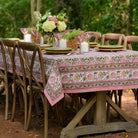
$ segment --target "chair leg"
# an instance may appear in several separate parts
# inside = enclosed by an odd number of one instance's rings
[[[121,109],[122,101],[122,90],[118,90],[118,93],[119,99],[118,105]]]
[[[43,99],[44,104],[43,106],[44,108],[44,138],[48,138],[48,102],[44,94],[43,97],[44,101]]]
[[[115,103],[118,104],[117,97],[117,93],[116,95],[117,91],[115,90],[113,90],[114,97],[115,99]]]
[[[138,109],[138,89],[133,89],[133,94],[134,92],[135,99],[137,102],[137,111]]]
[[[27,108],[27,94],[26,89],[23,93],[24,99],[24,128],[26,131],[27,121],[27,114],[28,116],[27,111],[28,111]]]
[[[6,97],[5,110],[5,120],[8,120],[8,116],[9,102],[9,93],[8,82],[3,83],[5,84],[5,91]]]
[[[29,130],[29,128],[31,120],[32,110],[33,100],[33,96],[30,91],[29,102],[29,104],[28,117],[26,125],[26,130]]]
[[[16,104],[17,92],[17,88],[18,87],[14,86],[14,90],[13,101],[12,110],[12,114],[11,121],[14,121],[15,112]]]
[[[9,104],[10,108],[11,109],[12,109],[13,97],[13,89],[12,84],[10,84],[9,89],[9,102],[10,106]]]
[[[136,93],[137,101],[137,111],[138,109],[138,88]]]

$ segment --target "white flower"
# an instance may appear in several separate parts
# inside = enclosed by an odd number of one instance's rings
[[[34,11],[34,16],[36,21],[40,21],[41,19],[41,13],[38,11]]]
[[[58,21],[57,28],[58,28],[58,32],[59,30],[60,32],[65,30],[67,26],[66,26],[65,22],[61,21]]]
[[[47,20],[47,21],[43,23],[42,28],[43,28],[45,32],[52,32],[56,27],[55,23],[52,21]]]
[[[44,15],[43,14],[42,19],[46,19],[46,17],[48,16]]]

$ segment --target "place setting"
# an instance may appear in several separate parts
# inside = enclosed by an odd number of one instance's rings
[[[98,42],[89,42],[89,47],[92,48],[93,48],[100,45]]]
[[[122,45],[99,45],[95,47],[95,50],[100,51],[108,52],[112,52],[126,50],[126,48]]]
[[[51,47],[47,48],[45,48],[44,51],[45,52],[49,54],[67,54],[71,52],[72,52],[72,48],[65,48],[53,47],[49,48]]]

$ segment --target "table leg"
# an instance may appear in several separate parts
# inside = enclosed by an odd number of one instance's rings
[[[106,92],[97,92],[96,95],[96,112],[95,110],[96,114],[95,112],[94,124],[97,125],[105,125],[106,123]]]
[[[124,131],[124,130],[128,132],[133,131],[138,131],[138,129],[136,123],[129,118],[106,94],[106,92],[96,92],[96,97],[92,98],[91,97],[88,101],[75,116],[72,121],[68,124],[66,128],[63,129],[61,133],[60,138],[75,138],[78,136],[93,134],[98,134],[102,133],[120,131]],[[123,117],[126,122],[119,122],[107,123],[106,120],[106,102],[108,102],[113,108],[114,109]],[[79,122],[89,110],[93,105],[95,102],[96,100],[96,115],[94,120],[94,124],[93,125],[89,125],[77,126],[77,125]]]

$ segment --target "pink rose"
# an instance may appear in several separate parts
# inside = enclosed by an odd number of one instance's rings
[[[65,61],[64,66],[68,66],[68,63],[66,62]]]
[[[127,75],[125,71],[124,70],[121,74],[122,77],[126,77]]]
[[[84,62],[80,62],[80,65],[84,65]]]
[[[57,64],[59,65],[57,66],[63,66],[63,63],[61,62]]]
[[[111,73],[111,78],[114,79],[112,78],[116,78],[116,73],[114,72]]]
[[[95,61],[95,64],[99,64],[99,61]]]
[[[66,75],[65,74],[62,78],[63,83],[64,82],[68,82],[69,77]]]
[[[124,59],[120,59],[120,63],[123,63],[125,60]]]
[[[94,61],[90,61],[90,65],[94,64]]]
[[[92,80],[93,78],[93,74],[88,74],[87,78],[89,79],[87,80]]]
[[[138,71],[135,71],[133,74],[134,77],[138,77]]]
[[[58,20],[54,17],[49,17],[49,19],[48,17],[49,21],[51,21],[55,22],[56,25],[58,22]]]
[[[49,81],[53,83],[54,82],[56,81],[56,77],[54,76],[50,76]]]
[[[99,71],[98,76],[101,80],[103,78],[103,74],[104,73],[100,72]]]
[[[112,62],[108,60],[107,61],[106,59],[105,64],[110,64]]]
[[[78,65],[79,65],[79,62],[76,62],[73,64]]]
[[[136,58],[135,57],[134,62],[138,62],[138,58]]]
[[[74,77],[75,82],[76,81],[80,80],[80,75],[78,74],[77,73]]]

